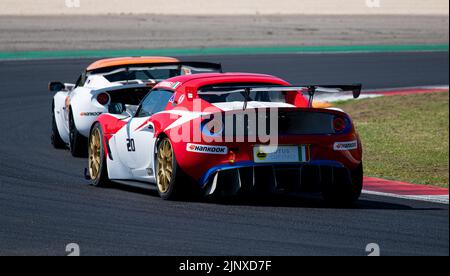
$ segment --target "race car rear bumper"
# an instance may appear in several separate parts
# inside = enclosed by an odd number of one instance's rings
[[[207,195],[218,193],[224,196],[231,196],[239,194],[254,193],[289,193],[312,192],[321,192],[329,185],[335,186],[342,185],[352,185],[352,178],[351,171],[340,163],[333,161],[321,160],[317,160],[308,163],[284,164],[258,164],[251,162],[238,163],[238,164],[215,167],[209,170],[201,179],[200,183],[205,190]]]

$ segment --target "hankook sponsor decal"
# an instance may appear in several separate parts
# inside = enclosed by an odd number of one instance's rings
[[[358,148],[358,144],[357,140],[353,140],[355,141],[343,142],[338,142],[334,143],[334,150],[339,151],[353,150]]]
[[[224,155],[228,154],[228,148],[224,146],[211,146],[194,144],[188,143],[187,146],[187,151],[190,152],[194,152],[198,153],[209,154]]]
[[[82,112],[81,111],[80,116],[84,116],[95,117],[99,116],[104,113],[102,112]]]

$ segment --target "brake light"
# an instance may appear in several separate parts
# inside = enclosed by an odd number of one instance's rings
[[[97,95],[97,100],[101,105],[105,105],[109,102],[109,98],[110,99],[108,94],[104,93],[99,93],[101,94]]]
[[[345,130],[347,126],[346,120],[345,119],[340,117],[335,117],[333,121],[333,127],[336,132],[341,132]]]
[[[236,153],[235,155],[234,151],[230,151],[229,154],[229,162],[230,164],[234,164],[236,161]]]

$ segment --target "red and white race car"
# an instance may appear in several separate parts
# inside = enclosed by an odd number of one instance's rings
[[[336,109],[313,108],[312,103],[315,92],[330,93],[348,91],[358,98],[362,85],[314,86],[292,86],[287,82],[274,76],[242,73],[211,73],[176,77],[157,84],[142,102],[134,115],[103,114],[99,116],[89,134],[89,166],[85,174],[97,186],[107,185],[113,182],[143,187],[156,187],[162,199],[175,199],[188,193],[192,183],[206,195],[231,195],[261,193],[280,193],[321,192],[326,200],[338,203],[351,203],[361,195],[363,174],[361,141],[348,114]]]

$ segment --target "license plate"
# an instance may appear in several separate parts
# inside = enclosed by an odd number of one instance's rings
[[[308,162],[310,154],[309,153],[309,145],[291,146],[266,146],[258,145],[253,148],[254,162],[257,163],[295,163]]]

